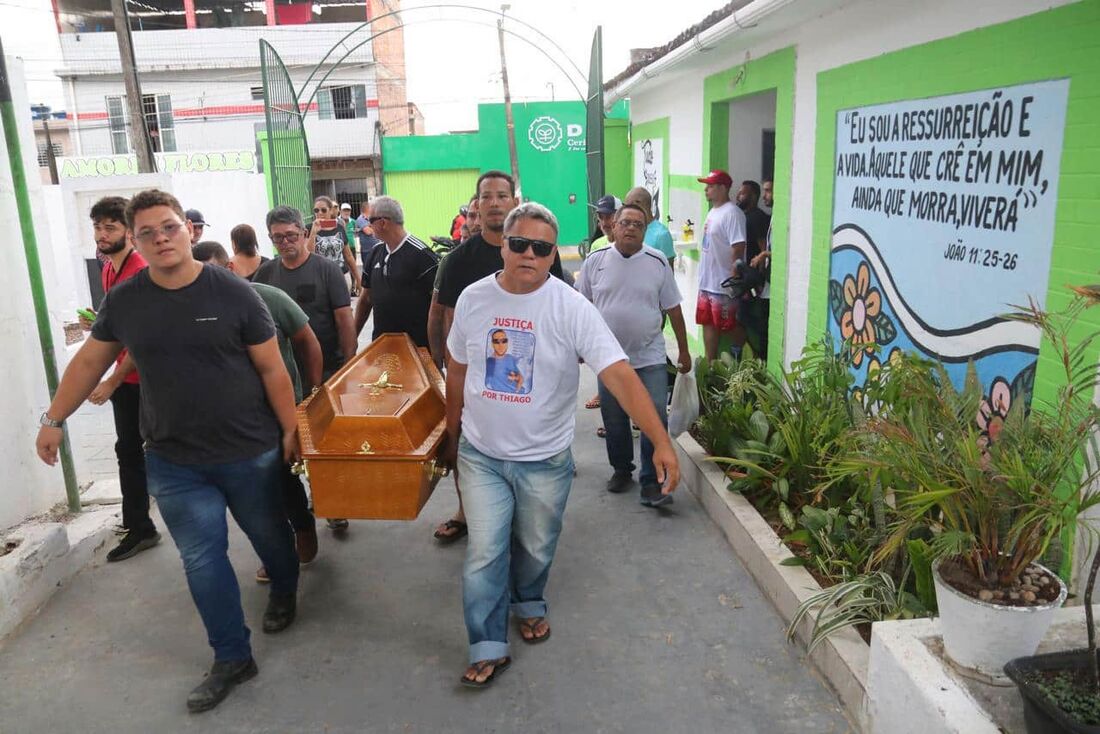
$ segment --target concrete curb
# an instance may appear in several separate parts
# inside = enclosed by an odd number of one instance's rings
[[[681,477],[685,485],[700,502],[714,522],[720,527],[738,557],[785,621],[789,623],[804,600],[822,590],[806,569],[795,566],[783,566],[779,563],[792,555],[766,521],[745,498],[726,489],[727,481],[718,465],[708,459],[706,451],[686,432],[674,441],[681,461]],[[869,647],[854,629],[847,629],[834,634],[818,645],[809,659],[838,695],[848,715],[862,731],[867,731],[867,705],[866,690],[870,652]],[[798,628],[797,635],[805,647],[810,637],[812,623],[807,619]]]
[[[86,567],[105,558],[113,526],[119,522],[119,507],[86,509],[66,524],[54,522],[31,524],[16,528],[7,533],[6,539],[19,541],[19,546],[0,559],[0,642],[41,608],[59,588]]]

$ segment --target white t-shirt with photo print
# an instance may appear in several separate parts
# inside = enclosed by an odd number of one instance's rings
[[[580,358],[596,373],[627,357],[594,305],[559,279],[550,278],[532,294],[513,294],[503,290],[493,274],[465,288],[457,302],[447,345],[453,360],[467,365],[463,396],[462,433],[477,450],[495,459],[515,461],[542,461],[568,448],[573,442]]]

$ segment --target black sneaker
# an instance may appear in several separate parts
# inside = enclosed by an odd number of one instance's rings
[[[131,531],[126,534],[115,548],[107,554],[107,562],[116,562],[130,558],[139,553],[155,546],[160,542],[161,537],[159,533],[155,531],[151,534],[141,534]]]
[[[662,494],[660,485],[654,484],[641,487],[640,503],[645,506],[655,508],[671,504],[674,500],[671,494]]]
[[[632,474],[629,472],[624,472],[616,471],[606,484],[606,491],[613,493],[622,493],[627,491],[632,487],[633,483]]]
[[[253,658],[247,660],[237,661],[216,661],[207,676],[189,695],[187,701],[188,710],[192,713],[198,713],[212,709],[225,699],[234,686],[258,675],[258,668]]]
[[[281,632],[291,625],[296,616],[296,595],[283,596],[272,593],[269,597],[269,601],[263,617],[263,632],[269,634]]]

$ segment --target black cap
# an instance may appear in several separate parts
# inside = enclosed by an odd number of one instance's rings
[[[185,217],[194,225],[210,226],[205,220],[201,212],[196,209],[188,209],[185,213]]]

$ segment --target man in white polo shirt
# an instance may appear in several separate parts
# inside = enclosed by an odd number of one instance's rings
[[[663,254],[643,243],[648,219],[644,210],[635,204],[624,204],[618,211],[614,222],[615,240],[612,246],[593,253],[585,260],[576,282],[577,290],[594,304],[626,353],[631,366],[645,387],[662,422],[667,421],[667,400],[668,384],[663,323],[666,313],[676,337],[679,351],[677,363],[681,372],[689,372],[691,365],[680,295],[672,270]],[[633,438],[629,419],[614,397],[600,382],[601,412],[605,429],[608,458],[614,472],[606,488],[613,493],[625,492],[632,487],[634,466]],[[672,502],[671,495],[661,493],[652,459],[654,446],[645,435],[640,441],[641,466],[639,478],[642,505],[656,507]]]
[[[702,326],[705,352],[708,360],[717,359],[721,334],[730,333],[734,346],[734,352],[738,353],[745,340],[745,334],[737,319],[738,302],[733,299],[722,286],[723,281],[733,276],[737,267],[744,261],[746,250],[746,218],[743,212],[730,201],[729,195],[732,179],[726,171],[715,170],[697,181],[706,184],[705,195],[711,206],[706,218],[701,246],[701,260],[699,268],[699,292],[696,309],[696,323]]]
[[[583,359],[653,442],[657,480],[669,494],[680,480],[676,453],[645,389],[629,365],[621,348],[593,305],[564,282],[548,275],[556,254],[557,220],[549,210],[533,202],[514,207],[503,223],[503,271],[473,282],[458,298],[448,339],[447,402],[447,445],[441,457],[446,464],[459,465],[469,541],[463,574],[463,603],[469,643],[469,665],[460,680],[463,685],[483,689],[511,664],[507,639],[509,610],[518,620],[521,637],[528,644],[545,642],[550,635],[544,591],[562,524],[562,518],[573,477],[572,443],[579,376],[578,359]]]

